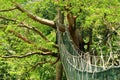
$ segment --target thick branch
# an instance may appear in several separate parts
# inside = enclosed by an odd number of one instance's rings
[[[16,9],[16,7],[15,7],[13,8],[12,8],[4,10],[0,10],[0,12],[5,12],[12,11]]]
[[[28,14],[26,15],[28,16],[32,19],[42,24],[50,26],[55,29],[56,29],[56,27],[54,21],[49,20],[42,18],[40,18],[40,17],[33,14],[27,10],[23,8],[20,4],[14,2],[15,5],[17,9],[24,13]]]
[[[18,56],[19,55],[6,56],[1,57],[4,58],[23,58],[31,56],[36,54],[39,55],[49,55],[55,57],[57,57],[57,54],[53,52],[30,52],[24,55]]]

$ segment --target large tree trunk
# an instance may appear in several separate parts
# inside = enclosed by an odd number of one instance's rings
[[[62,64],[60,61],[56,64],[56,80],[62,80],[63,69]]]

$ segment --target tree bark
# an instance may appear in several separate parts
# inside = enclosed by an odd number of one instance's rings
[[[56,65],[56,80],[62,80],[63,71],[63,67],[61,61],[59,59],[59,61]],[[64,14],[60,12],[62,11],[59,9],[58,10],[58,23],[60,24],[64,24]],[[60,27],[61,27],[61,25],[57,25]],[[57,36],[56,35],[56,37],[57,37]],[[59,50],[58,51],[59,53]],[[59,56],[60,56],[60,55],[59,54]]]
[[[56,80],[62,80],[63,68],[62,63],[59,61],[56,65]]]

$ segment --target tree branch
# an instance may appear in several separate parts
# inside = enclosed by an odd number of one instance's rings
[[[31,72],[30,71],[35,69],[38,65],[42,65],[47,63],[51,63],[51,61],[46,61],[42,62],[38,62],[31,67],[27,72]]]
[[[28,40],[29,39],[23,36],[19,33],[18,33],[13,30],[9,30],[10,33],[12,33],[19,38],[28,43],[30,44],[34,43],[32,41]]]
[[[38,65],[47,64],[45,63],[50,63],[50,61],[46,61],[42,62],[39,62],[33,65],[31,69],[35,69]]]
[[[50,64],[54,65],[55,64],[60,60],[60,56],[59,55],[55,61]]]
[[[23,27],[25,27],[38,33],[42,38],[48,42],[51,42],[42,34],[43,33],[36,28],[31,26],[28,26],[28,24],[26,24],[15,19],[12,19],[4,17],[0,17],[0,18],[11,21],[21,23],[17,25]],[[58,47],[56,44],[53,44],[54,49],[55,48],[59,48]],[[62,28],[62,30],[63,30],[63,29]]]
[[[51,42],[45,37],[47,36],[43,35],[43,33],[36,28],[28,25],[22,22],[22,23],[17,26],[28,28],[26,29],[28,29],[32,30],[39,34],[42,38],[48,42]]]
[[[49,41],[45,35],[43,35],[43,33],[36,28],[31,26],[29,26],[26,24],[22,22],[22,23],[17,26],[25,27],[36,32],[37,33],[45,40],[48,42],[50,42],[52,41]],[[53,44],[54,49],[55,48],[57,48],[59,47],[55,44]]]
[[[1,16],[0,17],[2,19],[4,19],[10,21],[17,22],[17,20],[8,18]]]
[[[63,32],[65,31],[64,18],[64,14],[60,12],[62,11],[59,9],[58,10],[58,19],[56,21],[56,25],[59,26],[59,30]]]
[[[18,8],[15,7],[13,8],[12,8],[4,10],[0,10],[0,12],[5,12],[12,11]]]
[[[46,48],[41,47],[37,50],[40,50],[44,52],[52,52],[52,51]]]
[[[20,24],[18,24],[18,26],[27,28],[28,29],[32,30],[38,33],[42,38],[48,42],[50,42],[43,34],[43,33],[36,28],[28,25],[29,24],[26,24],[22,22],[21,21]],[[4,17],[0,16],[0,18],[11,21],[16,22],[18,22],[19,23],[19,21],[17,21],[17,20]]]
[[[1,57],[4,58],[23,58],[31,56],[36,54],[39,55],[49,55],[54,57],[58,57],[56,53],[52,52],[30,52],[24,55],[18,56],[19,55],[6,56]]]
[[[49,20],[42,18],[40,18],[40,17],[33,14],[27,10],[23,8],[20,4],[13,2],[18,10],[24,13],[26,13],[27,16],[36,21],[42,24],[50,26],[55,29],[56,29],[56,27],[54,21]]]

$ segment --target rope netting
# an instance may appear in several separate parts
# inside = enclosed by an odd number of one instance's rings
[[[90,53],[89,52],[85,53],[81,51],[77,51],[74,47],[72,40],[70,39],[70,35],[68,31],[67,30],[63,33],[61,33],[58,29],[58,37],[59,49],[62,63],[67,77],[67,80],[120,80],[120,60],[118,61],[117,59],[117,66],[114,65],[115,61],[113,57],[113,55],[111,52],[109,55],[103,56],[102,51],[100,56],[90,55]]]

